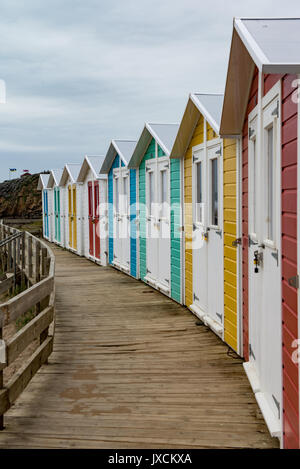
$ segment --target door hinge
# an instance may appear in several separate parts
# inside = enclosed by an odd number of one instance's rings
[[[254,241],[253,241],[251,237],[250,236],[249,234],[248,239],[248,243],[250,248],[252,245],[256,245],[259,243]]]
[[[276,250],[276,251],[271,253],[272,257],[276,260],[277,264],[278,267],[278,250]]]
[[[255,130],[250,127],[249,126],[248,133],[249,138],[250,138],[255,134]]]
[[[279,102],[278,100],[275,108],[272,112],[271,115],[274,116],[279,117]]]
[[[219,317],[219,318],[222,324],[223,322],[223,318],[222,314],[216,312],[216,316]]]
[[[222,230],[216,230],[216,234],[220,236],[222,239]]]
[[[249,344],[249,357],[251,357],[251,355],[254,359],[255,361],[256,359],[256,358],[252,348],[251,344]]]
[[[234,247],[238,247],[237,246],[242,244],[242,240],[241,238],[237,238],[232,242],[232,246]]]
[[[199,301],[199,298],[194,294],[193,293],[194,302],[195,300]]]
[[[197,160],[197,158],[194,154],[192,159],[193,163]]]
[[[299,275],[295,275],[297,276],[290,277],[288,280],[288,284],[293,287],[297,289],[299,288]]]
[[[278,410],[278,418],[280,421],[280,404],[278,400],[277,400],[273,394],[272,393],[272,397],[276,406]]]
[[[193,230],[194,232],[197,228],[195,224],[193,224]]]

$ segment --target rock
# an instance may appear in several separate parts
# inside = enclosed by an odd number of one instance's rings
[[[37,190],[37,187],[39,178],[39,174],[34,174],[32,175],[27,175],[23,177],[0,183],[0,218],[12,217],[29,218],[38,218],[42,216],[42,201],[41,192]]]

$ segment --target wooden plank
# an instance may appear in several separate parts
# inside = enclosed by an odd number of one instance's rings
[[[14,276],[10,276],[10,277],[5,280],[4,279],[1,283],[0,281],[0,295],[6,292],[13,286],[14,282]]]
[[[11,364],[25,349],[33,340],[39,337],[40,333],[44,331],[51,323],[53,319],[54,311],[54,307],[48,307],[43,311],[36,317],[26,325],[9,340],[6,345],[7,365]]]
[[[53,290],[54,286],[54,279],[51,277],[42,281],[26,290],[19,295],[0,305],[0,325],[6,325],[19,318],[23,314],[33,308],[36,304],[40,302],[50,295]]]
[[[278,448],[278,442],[270,437],[243,369],[241,360],[227,355],[228,347],[205,327],[196,326],[197,319],[184,308],[146,285],[110,268],[99,267],[82,258],[55,247],[56,262],[57,320],[53,352],[49,360],[49,366],[43,366],[6,415],[7,430],[0,433],[0,448],[70,448],[140,447],[247,448]]]
[[[7,392],[10,405],[12,405],[23,391],[42,365],[44,364],[51,353],[53,348],[53,337],[48,337],[48,339],[41,345],[39,347],[20,369],[12,379],[8,383],[6,387]]]

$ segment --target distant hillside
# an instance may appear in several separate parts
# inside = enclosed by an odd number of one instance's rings
[[[42,209],[41,192],[37,191],[37,187],[39,178],[39,174],[34,174],[32,175],[24,175],[23,177],[0,183],[0,218],[9,217],[32,218],[38,218],[42,216]]]

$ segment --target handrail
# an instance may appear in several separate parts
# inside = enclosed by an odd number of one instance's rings
[[[54,284],[55,264],[55,257],[52,251],[46,243],[27,232],[22,232],[0,223],[0,255],[2,267],[9,275],[0,284],[0,293],[4,292],[5,288],[10,289],[14,285],[17,275],[21,277],[21,284],[26,284],[27,288],[23,291],[0,305],[0,429],[4,429],[4,414],[8,410],[25,388],[39,368],[46,362],[53,349],[53,340],[55,329],[55,288]],[[8,366],[37,338],[39,338],[39,346],[17,371],[7,383],[3,383],[3,370]],[[3,327],[16,320],[29,311],[33,312],[33,318],[20,330],[5,343],[3,339]],[[13,275],[10,273],[12,265],[16,266]],[[1,244],[4,239],[10,241]]]
[[[6,244],[22,236],[23,233],[21,232],[19,233],[17,233],[1,241],[0,242],[0,247],[2,247]]]

